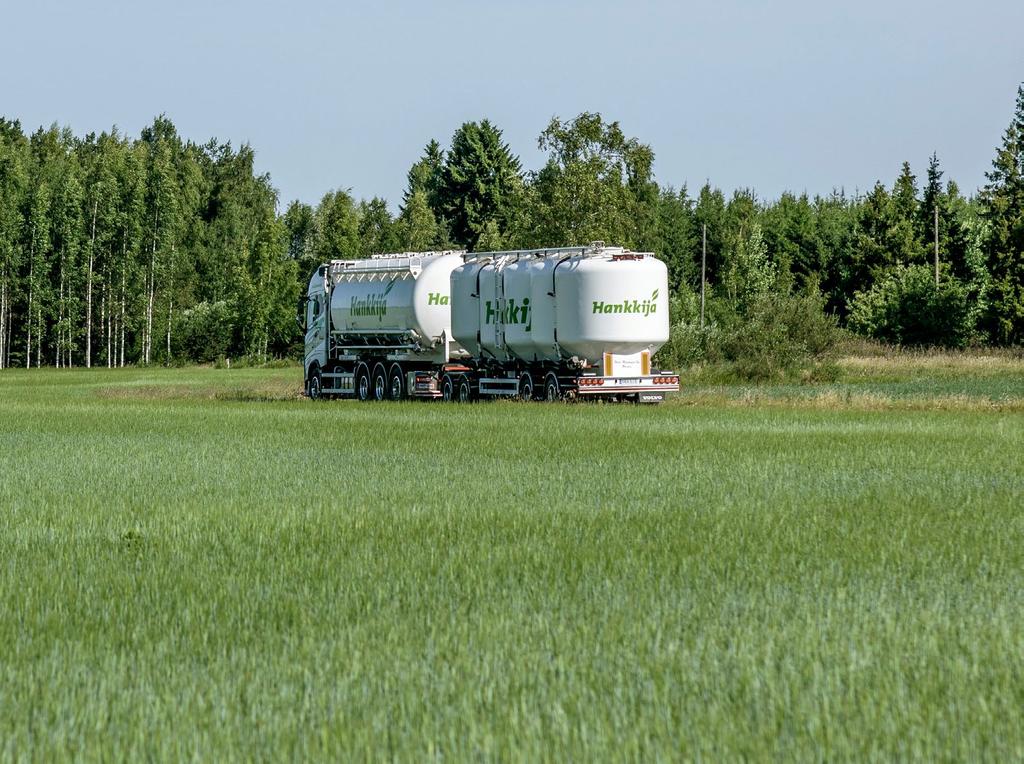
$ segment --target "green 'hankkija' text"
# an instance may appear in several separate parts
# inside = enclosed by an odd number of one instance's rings
[[[387,313],[387,297],[396,283],[393,279],[381,293],[370,294],[363,298],[352,296],[350,306],[350,315],[354,317],[375,317],[380,321]]]
[[[515,299],[507,300],[501,314],[502,323],[506,325],[514,325],[525,324],[525,331],[530,332],[532,328],[532,318],[529,298],[523,298],[521,304],[517,304]],[[493,324],[499,312],[492,306],[492,302],[488,300],[485,304],[485,324]]]
[[[619,302],[592,301],[592,314],[634,314],[646,317],[657,312],[657,301],[659,290],[654,290],[650,298],[642,300],[626,300]]]

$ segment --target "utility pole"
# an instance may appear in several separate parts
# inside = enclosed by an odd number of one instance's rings
[[[706,277],[706,240],[707,226],[704,222],[702,232],[702,258],[701,281],[700,304],[700,325],[702,332],[705,326],[705,299]]]
[[[936,289],[939,285],[939,247],[938,224],[938,210],[937,199],[936,201],[934,211],[934,258],[935,280]]]

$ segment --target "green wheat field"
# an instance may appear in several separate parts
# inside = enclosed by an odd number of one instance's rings
[[[846,359],[838,383],[815,386],[691,386],[663,406],[494,402],[481,404],[312,402],[299,398],[300,369],[6,370],[0,373],[0,760],[169,760],[393,759],[402,760],[1020,760],[1024,748],[1024,360],[924,356],[910,359]]]

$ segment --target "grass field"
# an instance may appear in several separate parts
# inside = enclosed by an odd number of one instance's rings
[[[314,403],[298,398],[300,370],[0,371],[0,759],[278,759],[289,758],[504,759],[1023,759],[1024,735],[1024,362],[845,359],[841,381],[824,387],[695,387],[661,407],[493,403],[475,405]]]

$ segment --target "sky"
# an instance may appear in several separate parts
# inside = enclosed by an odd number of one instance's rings
[[[487,118],[497,125],[526,170],[538,169],[545,161],[536,139],[551,119],[595,110],[653,149],[658,183],[697,190],[706,180],[728,192],[749,187],[765,200],[784,192],[867,191],[878,179],[890,186],[905,159],[921,179],[932,151],[965,192],[979,188],[1012,115],[1017,86],[1024,80],[1024,3],[1019,0],[845,2],[703,2],[571,0],[404,2],[264,2],[260,0],[69,1],[0,0],[0,115],[20,120],[27,131],[56,122],[80,135],[116,127],[132,136],[164,112],[185,138],[203,143],[211,137],[255,148],[258,171],[269,172],[284,207],[292,198],[314,204],[329,189],[350,189],[357,198],[383,197],[397,210],[408,170],[432,137],[446,145],[462,122]]]

